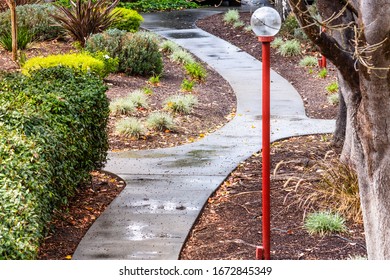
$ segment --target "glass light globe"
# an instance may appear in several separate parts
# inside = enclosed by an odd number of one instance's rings
[[[278,12],[274,9],[270,7],[261,7],[255,11],[252,15],[251,19],[251,23],[252,29],[257,36],[262,36],[266,37],[275,36],[279,31],[281,27],[281,18]]]

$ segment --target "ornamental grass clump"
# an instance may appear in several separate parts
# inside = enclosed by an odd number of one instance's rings
[[[191,113],[192,110],[194,106],[198,104],[198,100],[197,97],[191,94],[186,94],[184,95],[175,95],[168,98],[164,101],[165,106],[164,108],[173,112],[178,113],[182,113],[187,114]]]
[[[346,231],[345,220],[337,213],[333,213],[326,211],[321,212],[309,213],[305,220],[304,225],[305,229],[311,234],[318,234],[322,236],[332,233],[338,233]]]
[[[133,103],[135,107],[147,109],[149,107],[148,102],[148,97],[142,89],[139,89],[134,91],[126,98]]]
[[[128,98],[119,98],[110,102],[109,108],[111,113],[114,115],[129,115],[135,111],[136,107],[132,100],[131,100]]]
[[[138,139],[145,135],[145,129],[140,121],[136,118],[128,118],[121,120],[116,124],[115,129],[116,133],[126,137],[132,137]]]
[[[195,62],[191,63],[188,63],[184,65],[185,70],[187,75],[189,75],[191,79],[198,81],[203,81],[206,79],[207,75],[206,69],[199,63]]]
[[[193,56],[189,52],[185,50],[180,48],[181,49],[175,49],[171,55],[170,54],[170,59],[173,61],[183,65],[188,64],[195,63],[195,60]]]
[[[233,24],[239,21],[240,20],[240,16],[238,10],[232,9],[226,12],[223,17],[223,21],[228,24]]]
[[[318,59],[316,57],[310,56],[306,56],[304,57],[300,60],[299,65],[305,67],[314,67],[318,65]]]
[[[293,56],[299,55],[301,52],[301,48],[300,43],[298,40],[292,39],[294,40],[288,40],[283,43],[278,49],[279,53],[284,57]]]
[[[171,54],[176,51],[180,49],[180,46],[175,43],[175,42],[168,40],[164,40],[160,45],[161,50],[166,53]]]
[[[148,127],[154,130],[161,131],[167,130],[171,131],[175,129],[175,124],[173,119],[172,116],[166,113],[162,112],[153,112],[147,119],[147,123]]]

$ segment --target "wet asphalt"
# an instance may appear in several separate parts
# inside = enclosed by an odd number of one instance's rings
[[[261,149],[261,63],[238,48],[208,33],[196,28],[195,23],[196,19],[226,11],[226,7],[169,12],[163,12],[143,15],[145,20],[142,27],[175,42],[192,53],[215,70],[230,83],[237,97],[237,111],[234,119],[219,130],[197,142],[172,148],[139,151],[119,152],[110,152],[108,161],[104,169],[118,175],[126,181],[126,187],[122,192],[93,224],[78,246],[72,259],[103,260],[167,260],[178,259],[182,247],[193,225],[209,197],[240,163]],[[271,141],[299,135],[334,132],[335,120],[314,120],[306,117],[302,100],[294,88],[284,79],[271,70]],[[247,5],[240,9],[250,9]]]

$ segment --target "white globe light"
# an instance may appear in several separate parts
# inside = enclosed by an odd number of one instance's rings
[[[252,15],[251,19],[251,23],[252,29],[257,36],[261,36],[268,37],[275,36],[279,31],[281,27],[281,18],[278,12],[274,9],[270,7],[261,7],[255,11]]]

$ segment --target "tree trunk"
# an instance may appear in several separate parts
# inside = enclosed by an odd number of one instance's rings
[[[341,23],[343,29],[338,28],[339,31],[327,34],[318,32],[318,26],[313,25],[315,20],[308,16],[307,9],[301,0],[289,0],[293,10],[309,38],[319,47],[321,51],[339,70],[339,81],[347,110],[346,136],[342,155],[346,160],[350,160],[354,165],[358,174],[368,256],[369,259],[390,259],[390,123],[390,78],[390,2],[386,0],[352,0],[346,1],[318,0],[319,7],[323,5],[335,14],[342,12],[339,16],[329,24]],[[354,38],[346,41],[345,38]]]
[[[11,26],[12,46],[12,59],[15,61],[17,61],[17,48],[18,50],[17,43],[17,25],[16,8],[16,4],[15,0],[6,0],[8,6],[9,6],[11,17]]]
[[[291,12],[290,4],[289,6],[288,0],[275,0],[274,3],[275,8],[279,13],[283,21],[287,18],[288,14]]]

